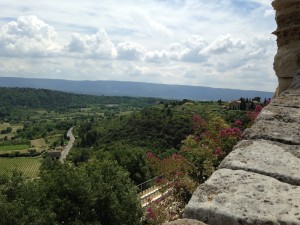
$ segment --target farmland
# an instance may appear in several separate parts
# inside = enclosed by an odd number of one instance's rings
[[[27,150],[29,147],[29,146],[25,144],[21,144],[19,145],[6,145],[0,146],[0,151],[10,151],[25,150],[23,149]]]
[[[23,173],[26,177],[30,178],[34,178],[38,176],[40,165],[41,165],[42,157],[36,157],[34,158],[0,158],[0,174],[5,174],[9,173],[13,170],[17,170]]]

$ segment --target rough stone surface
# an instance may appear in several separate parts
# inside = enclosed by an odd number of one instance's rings
[[[184,217],[195,219],[213,225],[239,225],[243,224],[254,225],[275,225],[286,224],[293,225],[300,224],[300,187],[284,183],[267,176],[255,173],[240,170],[220,169],[213,174],[207,182],[197,188],[192,197],[184,212]]]
[[[244,135],[244,139],[263,139],[281,142],[283,143],[300,145],[300,90],[291,90],[285,92],[279,97],[272,101],[270,105],[264,108],[264,109],[260,114],[255,123],[250,129],[245,130]]]
[[[292,83],[293,77],[296,72],[300,67],[300,42],[299,38],[300,34],[300,0],[275,0],[272,4],[276,12],[276,21],[278,26],[276,31],[274,33],[277,37],[278,50],[274,60],[274,69],[279,81],[279,85],[277,89],[277,95],[288,89]]]
[[[199,221],[191,219],[180,219],[175,221],[174,221],[164,224],[165,225],[207,225]]]
[[[279,96],[273,100],[272,101],[272,105],[275,106],[287,107],[296,108],[300,108],[300,90],[298,89],[291,89],[293,90],[288,90],[283,93]]]
[[[264,109],[260,116],[257,119],[255,123],[251,128],[244,131],[244,139],[262,139],[276,141],[289,144],[300,145],[300,108],[294,108],[293,105],[299,105],[300,101],[300,95],[294,97],[290,95],[285,95],[281,99],[277,99]],[[281,102],[282,103],[285,107],[281,106]],[[290,106],[286,107],[287,103]]]
[[[272,177],[284,182],[294,185],[300,185],[300,146],[291,146],[269,141],[262,140],[248,141],[244,140],[238,144],[235,148],[222,162],[218,168],[224,168],[238,170],[238,169],[248,171],[254,172]]]
[[[294,74],[293,81],[291,87],[293,89],[300,89],[300,68],[295,75]]]

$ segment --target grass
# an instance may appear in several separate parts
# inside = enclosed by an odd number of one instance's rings
[[[33,158],[0,158],[0,174],[6,174],[11,172],[11,171],[16,169],[17,170],[23,173],[26,177],[30,178],[34,178],[38,176],[39,172],[39,169],[41,165],[42,157],[35,157]]]
[[[28,149],[29,147],[29,146],[25,144],[21,144],[19,145],[8,145],[0,146],[0,151],[14,151]]]
[[[14,125],[7,123],[0,123],[0,131],[3,130],[4,130],[8,127],[11,127],[12,128],[12,132],[8,134],[0,134],[0,139],[3,139],[6,135],[7,137],[8,138],[6,139],[11,140],[11,138],[15,136],[16,131],[19,129],[23,129],[23,125]]]
[[[0,123],[0,131],[5,129],[11,125],[8,123]]]
[[[44,138],[40,138],[40,139],[31,140],[31,146],[34,146],[36,148],[41,148],[49,146],[47,145]]]

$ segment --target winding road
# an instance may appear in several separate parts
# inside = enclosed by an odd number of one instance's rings
[[[61,153],[60,159],[59,159],[61,163],[64,163],[64,161],[66,158],[66,157],[70,150],[73,146],[75,139],[74,135],[73,135],[72,131],[74,127],[72,127],[68,130],[67,135],[70,138],[68,143],[67,145]]]

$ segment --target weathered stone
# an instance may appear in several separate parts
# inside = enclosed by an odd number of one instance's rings
[[[273,106],[273,104],[271,104],[264,108],[262,112],[259,115],[257,120],[266,120],[283,122],[288,123],[300,123],[300,108],[284,107],[278,106]]]
[[[246,129],[244,132],[244,139],[248,139],[246,140],[253,139],[262,139],[281,142],[282,143],[297,145],[300,145],[300,124],[298,123],[290,123],[275,121],[263,120],[259,120],[255,122],[255,123],[250,129]]]
[[[300,224],[300,187],[284,183],[267,176],[255,173],[240,170],[220,169],[211,176],[208,181],[198,187],[184,211],[184,217],[187,218],[199,220],[212,225],[266,225],[275,225],[286,224],[293,225]]]
[[[300,185],[300,146],[293,146],[262,140],[248,141],[244,140],[239,143],[229,155],[223,160],[219,167],[220,168],[224,168],[238,170],[236,169],[254,172],[272,177],[284,182],[295,185]]]
[[[300,68],[295,75],[294,75],[291,87],[293,89],[300,89]]]
[[[300,34],[300,0],[275,0],[272,4],[276,12],[276,21],[278,26],[276,31],[272,32],[277,36],[277,40],[278,50],[274,60],[274,69],[279,81],[279,85],[277,89],[277,96],[281,93],[289,88],[292,82],[294,74],[300,67],[300,42],[299,38]]]
[[[300,89],[291,89],[284,92],[278,97],[272,100],[272,104],[270,104],[274,106],[291,107],[296,108],[300,108]]]
[[[255,123],[251,128],[244,131],[244,139],[262,139],[276,141],[289,144],[295,144],[299,145],[300,143],[300,90],[290,90],[285,92],[279,97],[273,100],[269,106],[265,107],[258,117]]]
[[[178,220],[163,224],[166,225],[207,225],[197,220],[189,219],[180,219]]]

